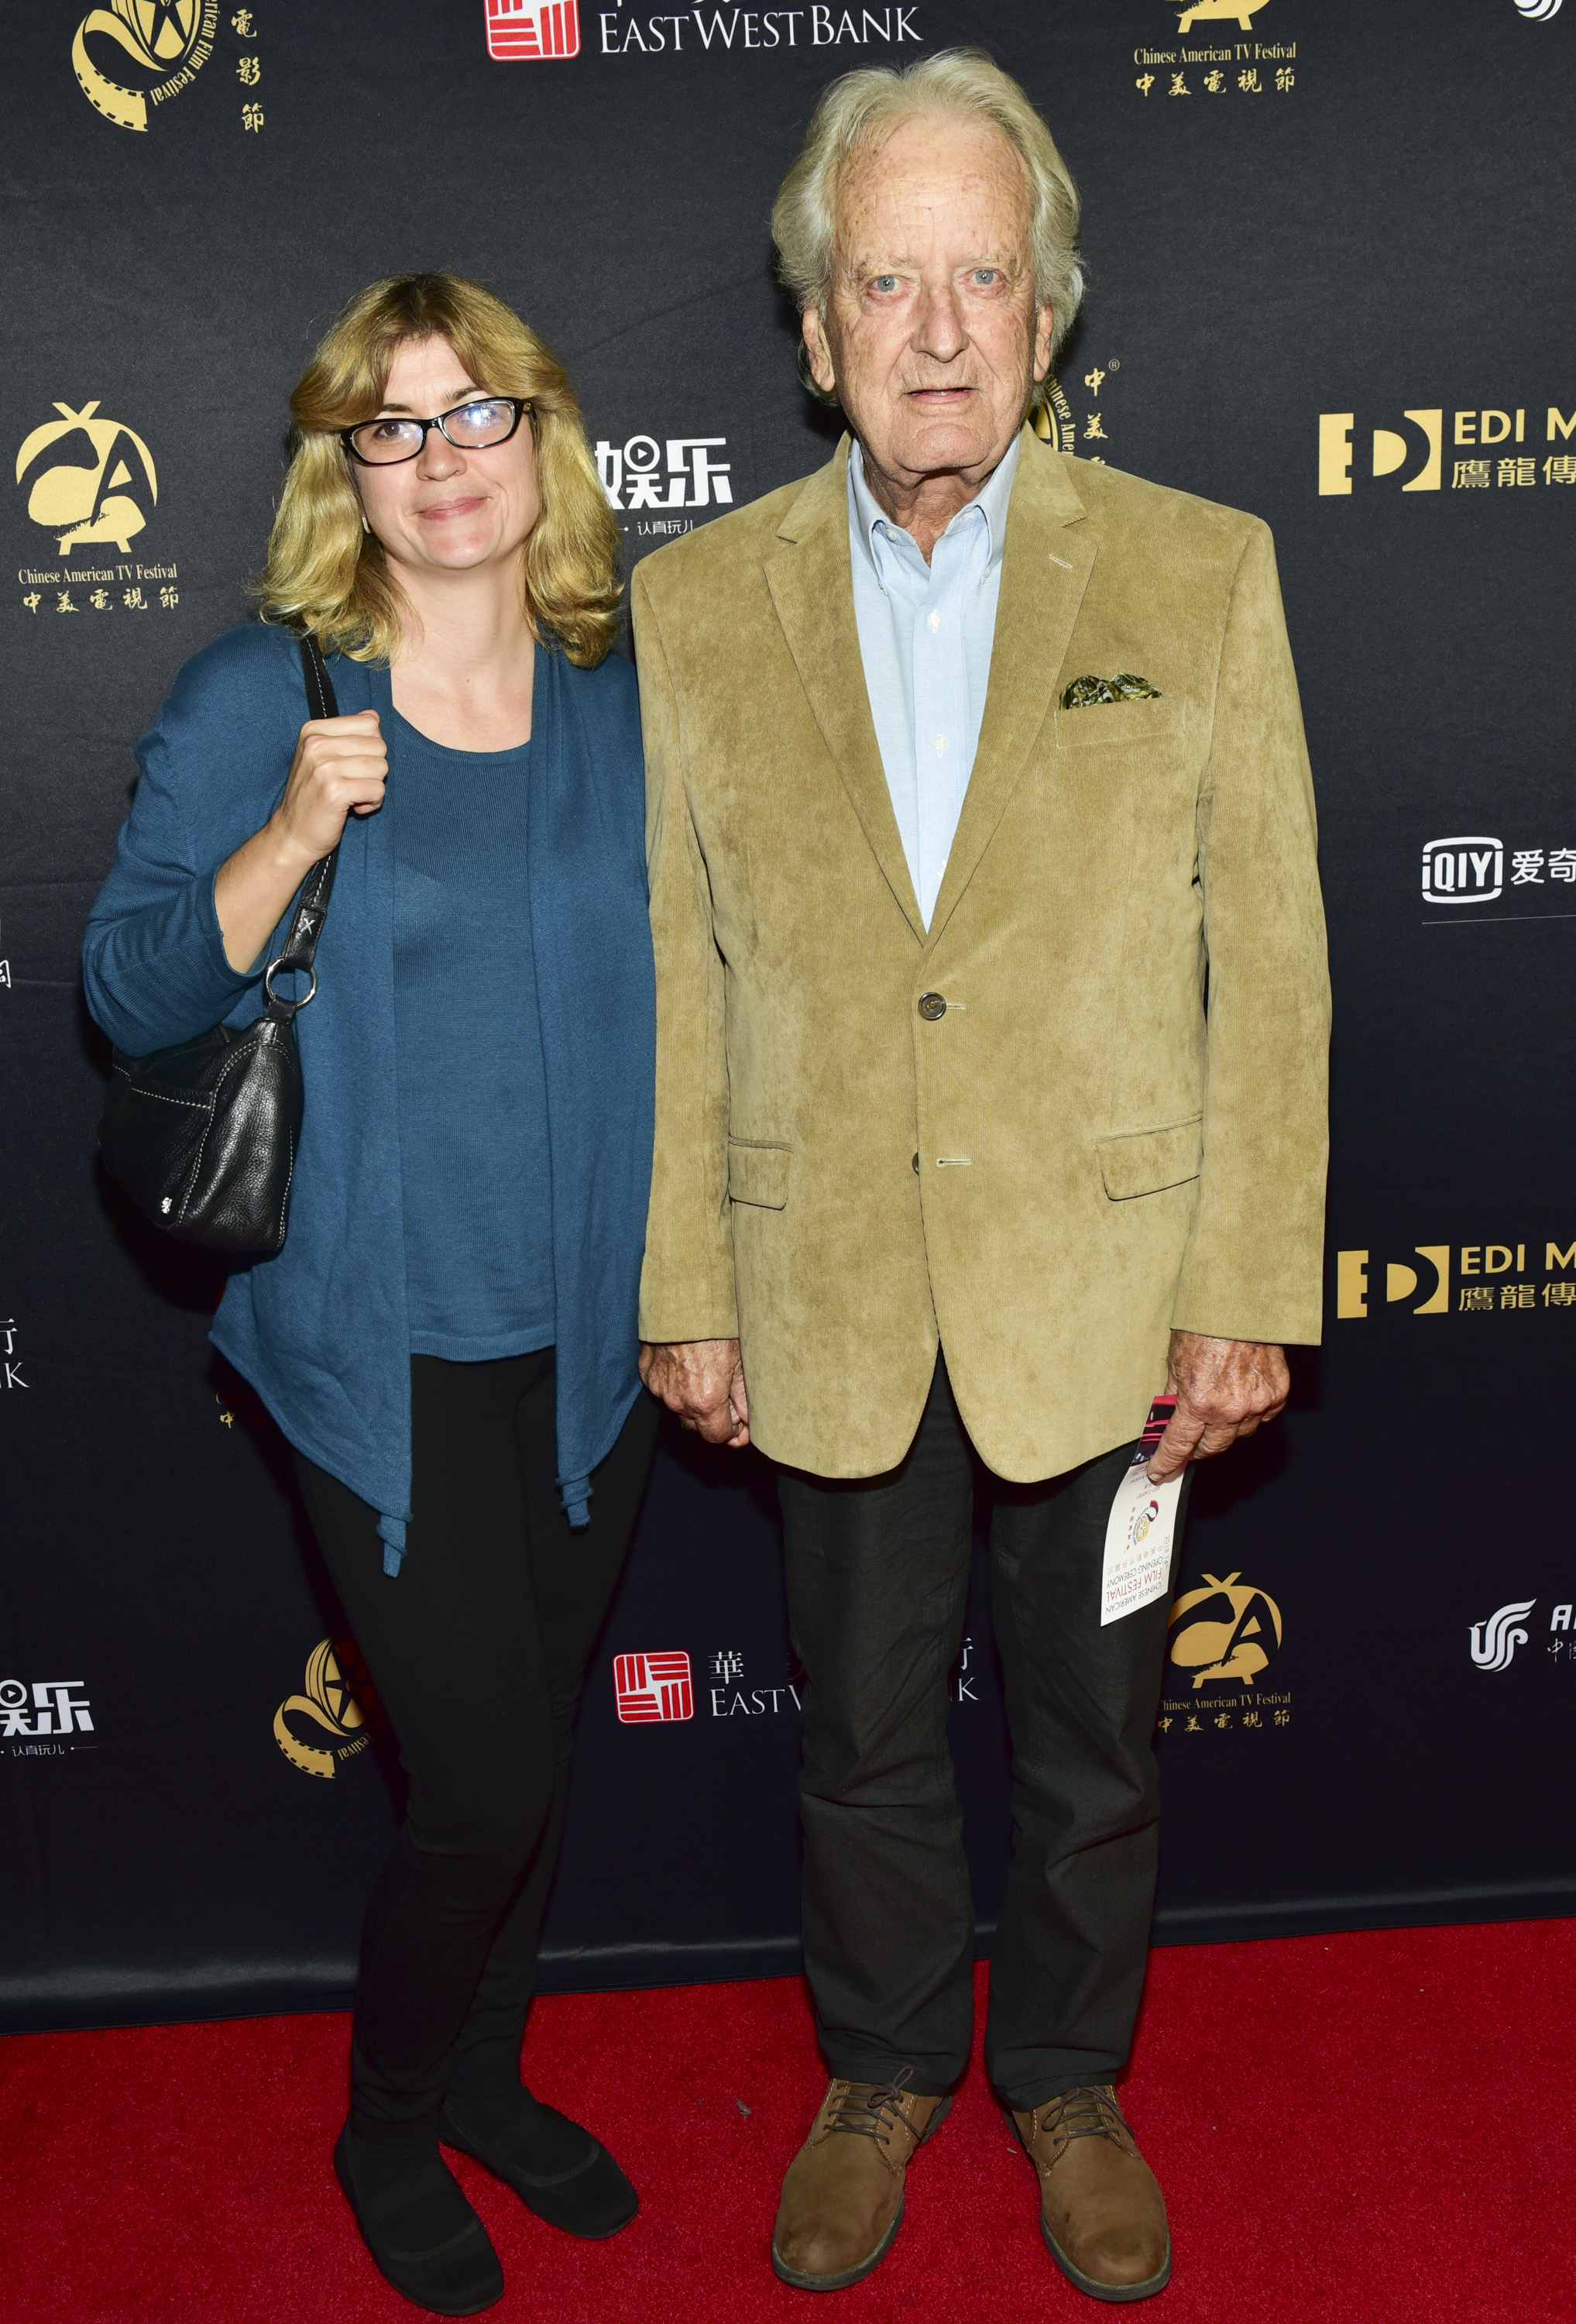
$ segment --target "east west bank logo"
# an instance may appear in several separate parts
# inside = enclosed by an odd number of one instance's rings
[[[1538,443],[1536,408],[1523,405],[1514,408],[1476,407],[1447,412],[1444,407],[1406,408],[1399,416],[1401,427],[1361,425],[1355,411],[1321,413],[1318,418],[1317,488],[1320,496],[1352,496],[1355,479],[1393,479],[1401,493],[1435,492],[1445,488],[1446,420],[1452,455],[1449,484],[1452,490],[1576,485],[1576,455],[1567,451],[1540,454],[1521,447]],[[1576,410],[1566,415],[1556,403],[1544,406],[1543,442],[1550,447],[1568,443],[1576,430]]]
[[[686,1649],[616,1655],[613,1664],[617,1716],[621,1723],[649,1724],[688,1721],[694,1718],[694,1691],[690,1656]]]
[[[217,0],[110,0],[109,6],[94,6],[78,23],[71,46],[72,65],[80,88],[96,109],[115,125],[140,133],[148,130],[150,110],[180,94],[211,54],[217,24]],[[130,83],[124,78],[129,63],[134,72]]]
[[[61,401],[54,406],[60,418],[39,427],[27,436],[17,453],[15,475],[19,485],[49,450],[87,452],[87,458],[55,460],[34,477],[26,507],[32,521],[57,535],[60,556],[66,557],[82,545],[114,542],[124,555],[133,538],[143,530],[159,493],[152,455],[140,436],[122,422],[100,416],[97,399],[76,409]]]
[[[690,32],[689,48],[751,51],[849,45],[894,47],[921,41],[916,1],[874,8],[846,8],[816,0],[802,7],[695,7],[640,18],[622,14],[625,0],[596,12],[601,54],[685,52],[685,32]],[[484,0],[487,51],[492,60],[502,62],[574,59],[582,51],[578,0]],[[1265,5],[1267,0],[1247,0],[1249,6]],[[1219,13],[1207,4],[1198,13]]]
[[[580,52],[580,35],[577,0],[486,0],[486,29],[488,54],[495,61],[516,61],[551,58],[573,58]]]

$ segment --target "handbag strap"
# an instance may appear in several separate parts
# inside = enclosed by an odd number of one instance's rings
[[[264,973],[263,982],[269,1014],[286,1023],[316,994],[316,981],[313,962],[335,881],[338,846],[311,866],[300,888],[284,945]],[[339,715],[332,683],[316,639],[308,632],[298,640],[309,712],[315,719],[332,719]],[[299,1000],[288,1000],[273,992],[273,976],[289,972],[301,972],[312,978],[309,991]]]

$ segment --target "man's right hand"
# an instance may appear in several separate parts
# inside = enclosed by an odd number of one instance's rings
[[[738,1339],[711,1339],[689,1342],[643,1344],[639,1367],[641,1379],[653,1395],[679,1417],[683,1425],[710,1443],[740,1449],[750,1443],[748,1397]]]

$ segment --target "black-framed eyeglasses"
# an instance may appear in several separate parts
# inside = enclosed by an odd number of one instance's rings
[[[510,440],[530,406],[527,400],[510,397],[473,398],[429,420],[386,416],[337,431],[352,456],[364,466],[392,465],[413,459],[422,452],[428,431],[436,429],[452,447],[461,451],[495,447]]]

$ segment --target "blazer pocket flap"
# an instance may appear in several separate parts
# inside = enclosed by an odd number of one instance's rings
[[[732,1201],[779,1210],[786,1205],[790,1155],[788,1148],[730,1142],[728,1152],[729,1194]]]
[[[1089,705],[1070,711],[1056,706],[1053,730],[1056,745],[1063,748],[1098,745],[1165,745],[1178,731],[1182,723],[1181,705],[1161,699]]]
[[[1202,1116],[1149,1131],[1110,1138],[1099,1142],[1098,1150],[1105,1193],[1112,1201],[1122,1201],[1163,1190],[1198,1177],[1202,1162]]]

